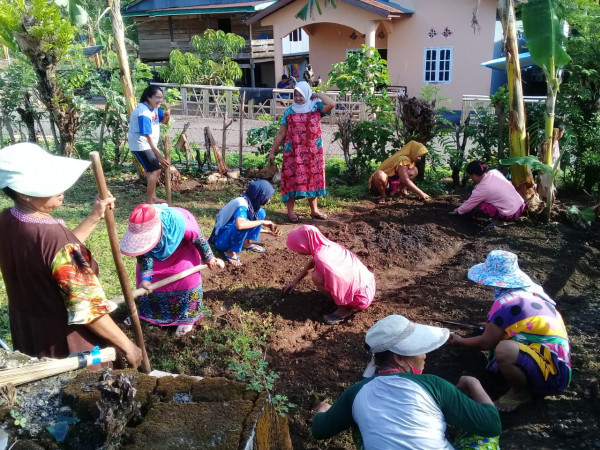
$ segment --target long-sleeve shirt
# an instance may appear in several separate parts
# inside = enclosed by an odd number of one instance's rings
[[[504,177],[502,173],[495,169],[493,169],[484,173],[482,180],[476,185],[469,199],[462,204],[458,209],[458,214],[464,214],[470,211],[483,202],[486,202],[495,206],[502,215],[507,216],[514,215],[524,202],[521,196],[510,182]]]
[[[404,373],[387,375],[379,375],[362,381],[345,390],[328,411],[315,415],[312,425],[312,433],[318,439],[325,439],[353,426],[358,426],[365,449],[454,449],[445,436],[445,432],[447,423],[474,434],[487,437],[498,436],[502,430],[498,412],[492,404],[480,404],[471,399],[450,383],[434,375],[419,375]]]

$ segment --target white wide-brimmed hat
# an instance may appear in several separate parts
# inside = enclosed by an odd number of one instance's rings
[[[450,334],[449,329],[414,323],[402,315],[391,315],[380,320],[368,330],[365,339],[366,344],[368,345],[372,354],[388,351],[404,356],[413,356],[425,354],[438,348],[446,342]],[[375,371],[375,367],[374,358],[372,358],[364,373],[365,378],[373,375]]]
[[[488,255],[485,262],[471,267],[468,272],[468,278],[476,283],[486,285],[510,289],[530,286],[534,284],[530,277],[521,270],[518,265],[518,255],[504,250],[492,250]]]
[[[36,144],[30,143],[21,143],[12,145],[0,150],[0,189],[7,187],[21,194],[34,197],[49,197],[60,194],[72,186],[91,163],[88,161],[52,155]]]

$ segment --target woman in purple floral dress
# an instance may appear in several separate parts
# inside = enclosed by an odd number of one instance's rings
[[[295,85],[294,96],[294,103],[284,111],[281,121],[281,126],[275,138],[274,143],[270,151],[269,163],[273,163],[275,153],[282,143],[284,144],[281,178],[282,202],[286,204],[288,217],[291,223],[297,223],[299,218],[294,209],[296,199],[307,197],[313,219],[326,219],[326,215],[319,211],[317,204],[317,197],[325,196],[326,192],[325,183],[325,165],[321,134],[321,117],[329,114],[335,105],[333,99],[322,93],[313,93],[308,83],[300,82]]]

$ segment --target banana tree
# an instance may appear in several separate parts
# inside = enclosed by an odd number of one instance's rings
[[[542,68],[547,82],[547,91],[544,148],[545,152],[544,163],[549,166],[553,165],[552,155],[555,108],[556,99],[561,81],[560,76],[560,71],[571,59],[562,46],[565,36],[563,30],[562,7],[558,0],[529,0],[522,6],[522,17],[524,31],[532,58],[537,65]],[[548,192],[547,217],[550,218],[550,211],[553,199],[553,188],[549,177],[542,177],[542,190]]]

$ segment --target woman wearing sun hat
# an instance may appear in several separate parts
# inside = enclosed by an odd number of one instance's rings
[[[64,202],[64,191],[74,184],[90,163],[82,160],[53,156],[35,144],[21,143],[0,150],[0,187],[14,202],[14,206],[0,213],[0,265],[8,297],[11,332],[14,348],[29,355],[40,357],[65,357],[72,353],[91,350],[95,346],[113,345],[122,351],[131,365],[137,368],[141,361],[141,352],[118,327],[108,314],[116,308],[115,304],[107,299],[98,279],[98,267],[89,250],[83,244],[103,217],[106,207],[113,208],[114,198],[103,200],[96,198],[91,214],[72,231],[66,228],[64,221],[54,218],[50,213]]]
[[[130,216],[128,228],[121,239],[120,248],[124,255],[137,257],[136,279],[137,286],[148,289],[152,282],[156,282],[201,264],[206,263],[211,269],[218,265],[206,240],[202,235],[198,223],[192,214],[183,208],[171,207],[161,204],[141,204],[133,210]],[[176,334],[181,335],[191,331],[195,322],[203,317],[201,311],[203,292],[200,272],[196,272],[180,280],[160,288],[138,298],[137,303],[140,318],[158,326],[177,326]]]
[[[427,353],[441,347],[448,338],[450,332],[446,329],[413,323],[402,315],[391,315],[377,322],[367,333],[365,341],[373,357],[364,373],[366,379],[345,390],[332,406],[324,402],[318,404],[312,425],[312,433],[318,439],[329,438],[346,429],[353,428],[353,436],[358,449],[440,449],[471,448],[496,449],[501,428],[498,412],[476,378],[462,376],[456,386],[436,376],[422,374]],[[446,424],[453,425],[461,430],[460,437],[452,444],[445,438]]]
[[[519,268],[517,255],[503,250],[492,250],[488,255],[485,262],[471,267],[467,275],[472,281],[494,288],[494,301],[488,315],[484,333],[476,337],[465,338],[455,334],[451,335],[450,342],[454,344],[484,350],[490,350],[488,369],[502,374],[510,387],[509,391],[494,403],[500,411],[511,412],[523,404],[531,401],[533,396],[542,396],[560,393],[568,387],[571,377],[571,364],[569,344],[566,328],[560,313],[555,309],[555,303],[544,291],[542,287],[535,283]]]

